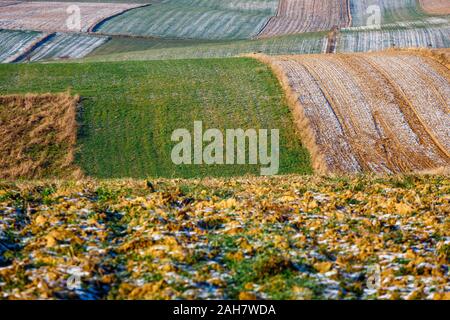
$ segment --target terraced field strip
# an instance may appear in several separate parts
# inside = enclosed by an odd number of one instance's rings
[[[450,0],[419,0],[422,7],[427,13],[432,14],[442,15],[446,15],[450,14]]]
[[[132,10],[106,21],[98,26],[94,31],[110,34],[152,36],[174,38],[203,39],[242,39],[249,38],[257,34],[264,26],[271,16],[275,14],[278,2],[277,0],[235,0],[231,1],[213,0],[170,0],[146,7]]]
[[[142,4],[95,3],[67,2],[21,2],[16,4],[4,7],[0,12],[0,28],[18,30],[59,31],[65,32],[70,31],[85,32],[95,25],[111,16],[116,15],[127,10],[141,6]],[[75,6],[80,9],[81,20],[79,27],[74,16],[75,11],[69,10],[71,6]]]
[[[127,37],[112,37],[112,39],[94,51],[81,61],[105,61],[146,60],[179,59],[232,57],[255,52],[259,52],[272,55],[293,53],[298,54],[324,53],[326,48],[326,33],[312,33],[306,34],[292,35],[263,39],[226,41],[214,42],[201,42],[197,40],[178,40],[156,39],[147,39]]]
[[[28,51],[46,35],[40,32],[27,31],[0,30],[0,63],[6,63],[14,61],[22,55]]]
[[[350,14],[347,0],[332,0],[328,1],[314,0],[280,0],[279,7],[276,16],[272,17],[268,23],[257,37],[263,38],[281,35],[308,32],[331,30],[336,27],[338,28],[350,26]]]
[[[377,16],[380,15],[381,21],[378,23],[386,24],[404,21],[411,21],[425,18],[426,14],[422,10],[418,4],[418,0],[349,0],[350,4],[352,19],[352,26],[374,26],[377,22]]]
[[[34,49],[21,60],[33,61],[63,59],[82,58],[109,40],[109,38],[104,36],[95,36],[79,34],[65,33],[55,33],[50,39]]]
[[[296,115],[297,123],[313,156],[315,170],[345,173],[367,172],[393,173],[430,170],[450,166],[450,72],[448,68],[433,59],[417,53],[407,51],[374,54],[285,56],[260,58],[272,65],[289,94],[291,107]]]
[[[337,48],[337,52],[357,52],[380,51],[385,49],[394,48],[450,48],[450,26],[445,27],[402,29],[370,30],[362,31],[354,31],[346,30],[339,33]]]

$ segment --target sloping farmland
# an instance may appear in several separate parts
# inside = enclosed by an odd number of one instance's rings
[[[353,31],[347,30],[339,33],[336,52],[358,52],[379,51],[390,48],[450,48],[450,26],[441,28],[420,28],[404,29],[368,30]]]
[[[274,0],[247,0],[226,2],[219,0],[184,0],[180,1],[171,0],[161,3],[129,11],[106,21],[98,26],[94,31],[110,34],[131,35],[150,36],[172,38],[201,39],[245,39],[256,35],[276,12],[278,1]]]
[[[450,14],[450,0],[420,0],[420,3],[425,12],[430,13],[428,14],[446,15]]]
[[[47,35],[40,32],[28,31],[1,30],[0,30],[0,63],[6,63],[14,61],[29,50],[40,41]]]
[[[352,26],[372,26],[378,24],[387,24],[402,21],[411,21],[425,18],[426,16],[419,6],[417,0],[349,0],[350,4],[352,19]],[[378,22],[378,14],[380,19]]]
[[[290,54],[301,54],[324,53],[327,45],[326,33],[306,33],[304,34],[292,35],[263,39],[210,42],[204,43],[196,41],[181,40],[151,39],[114,37],[104,45],[95,50],[81,61],[95,61],[156,60],[179,59],[231,57],[257,52],[271,55]]]
[[[87,3],[75,2],[68,3],[59,2],[21,2],[16,4],[3,7],[0,12],[0,28],[8,29],[21,30],[58,31],[87,31],[98,23],[111,16],[113,16],[125,11],[143,5],[141,4]],[[79,25],[74,17],[78,7],[81,18]]]
[[[57,59],[64,59],[81,58],[85,56],[101,45],[108,41],[109,38],[104,36],[93,36],[80,34],[62,33],[56,33],[47,41],[30,52],[25,58],[28,61],[50,60]]]
[[[349,26],[350,21],[348,1],[344,0],[332,0],[328,1],[314,0],[280,0],[278,11],[275,17],[272,18],[258,36],[262,38],[280,35],[329,30],[335,27],[345,27]]]
[[[420,51],[396,51],[373,54],[282,56],[272,58],[264,57],[259,58],[270,63],[288,92],[292,109],[295,115],[297,123],[312,154],[315,169],[320,172],[354,173],[365,172],[390,173],[425,171],[450,166],[450,70],[432,57],[430,52],[427,56]]]

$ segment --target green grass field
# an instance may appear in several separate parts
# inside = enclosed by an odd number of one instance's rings
[[[248,58],[131,62],[69,64],[0,65],[0,94],[25,93],[61,92],[70,89],[72,93],[82,95],[82,107],[80,111],[77,163],[87,175],[102,178],[135,177],[179,177],[234,176],[249,174],[259,174],[260,165],[174,166],[170,157],[172,147],[176,144],[170,140],[173,129],[184,128],[192,130],[194,120],[202,120],[205,128],[251,128],[280,129],[280,173],[311,173],[309,155],[301,145],[294,129],[292,118],[281,89],[275,77],[265,65]]]

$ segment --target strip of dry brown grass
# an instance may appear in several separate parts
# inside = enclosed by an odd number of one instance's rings
[[[81,175],[80,170],[73,164],[77,130],[76,119],[76,107],[79,100],[78,96],[72,96],[66,92],[59,94],[45,94],[39,95],[33,94],[0,96],[0,135],[1,139],[0,150],[0,179],[12,179],[23,178],[30,179],[52,177],[77,177]]]

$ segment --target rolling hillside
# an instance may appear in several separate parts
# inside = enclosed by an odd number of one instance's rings
[[[69,89],[82,97],[79,122],[77,154],[75,163],[87,176],[107,178],[134,177],[138,178],[159,177],[237,176],[260,173],[260,165],[221,165],[207,166],[175,165],[171,159],[171,150],[175,144],[171,140],[172,131],[183,127],[192,131],[194,121],[204,121],[204,127],[222,129],[233,128],[280,129],[280,173],[311,173],[308,152],[303,148],[297,135],[282,91],[268,67],[250,58],[233,59],[192,60],[108,63],[0,65],[0,94],[62,92]]]

